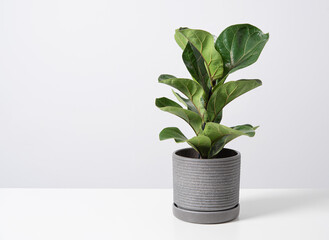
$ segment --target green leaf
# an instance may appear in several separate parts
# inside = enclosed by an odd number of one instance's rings
[[[202,158],[206,158],[208,157],[208,153],[210,149],[211,145],[211,141],[209,137],[201,135],[197,136],[196,136],[188,140],[187,139],[187,143],[191,146],[197,151],[199,152]]]
[[[248,66],[256,62],[264,47],[269,38],[269,34],[264,34],[261,30],[256,27],[249,24],[237,24],[239,25],[234,25],[227,28],[220,34],[216,41],[215,46],[216,50],[220,53],[223,59],[224,65],[224,76],[237,70]]]
[[[160,108],[163,107],[171,106],[175,107],[182,108],[180,105],[173,101],[165,97],[161,97],[163,98],[157,98],[155,102],[155,105]]]
[[[206,96],[206,100],[208,100],[209,88],[210,90],[211,85],[204,61],[200,53],[194,46],[189,43],[187,43],[182,56],[185,64],[192,77],[201,85],[205,92]]]
[[[190,79],[178,78],[164,78],[162,74],[159,78],[159,82],[162,83],[166,84],[177,89],[185,95],[191,102],[194,106],[200,116],[203,120],[204,122],[206,119],[206,111],[204,106],[204,102],[202,100],[204,97],[204,92],[201,86],[196,82]]]
[[[223,63],[222,58],[215,48],[214,44],[214,40],[213,36],[209,33],[205,31],[201,30],[190,29],[184,28],[176,29],[175,38],[178,43],[184,50],[188,42],[198,51],[200,55],[203,59],[210,79],[210,83],[213,85],[214,81],[222,77],[223,73]]]
[[[187,140],[188,140],[185,136],[178,128],[174,127],[167,127],[162,130],[159,135],[159,139],[162,141],[163,140],[165,140],[173,138],[177,143],[184,142]]]
[[[212,145],[209,151],[208,157],[211,158],[213,158],[223,149],[227,142],[227,138],[228,139],[230,135],[226,135],[222,137],[215,141]]]
[[[175,76],[167,74],[161,74],[158,79],[159,82],[163,80],[169,79],[176,78]]]
[[[211,141],[212,144],[209,153],[208,157],[211,158],[217,155],[223,148],[227,143],[236,138],[242,135],[245,135],[251,137],[255,135],[255,128],[252,126],[248,124],[236,126],[231,128],[223,125],[211,122],[208,122],[205,127],[204,131],[203,132],[204,135],[209,137]]]
[[[195,107],[193,103],[188,99],[183,97],[179,94],[173,90],[172,91],[174,95],[177,99],[180,102],[186,106],[188,110],[190,110],[194,112],[198,113],[198,111]]]
[[[202,125],[202,121],[199,115],[198,114],[188,110],[183,109],[180,105],[173,101],[165,97],[161,97],[163,98],[157,98],[155,101],[155,105],[162,110],[173,114],[183,119],[188,123],[189,123],[194,130],[195,132],[199,132],[200,126],[198,125]]]
[[[222,119],[223,114],[223,110],[218,113],[213,121],[213,122],[218,123],[220,123]]]
[[[260,126],[253,127],[253,126],[249,124],[245,124],[243,125],[239,125],[232,127],[231,128],[235,130],[241,131],[242,132],[246,135],[250,137],[253,137],[255,134],[255,130]]]
[[[202,130],[202,120],[200,116],[196,113],[189,110],[184,109],[180,107],[166,106],[168,107],[158,107],[162,110],[173,114],[181,118],[187,122],[192,128],[196,134],[199,134]]]
[[[205,128],[203,132],[203,135],[208,136],[210,139],[212,143],[213,143],[224,136],[226,136],[236,132],[237,133],[239,133],[239,131],[223,125],[217,123],[209,122],[207,124],[206,122]]]
[[[188,41],[183,35],[179,34],[177,34],[177,32],[184,29],[189,29],[185,27],[186,28],[182,28],[182,27],[178,29],[176,29],[174,37],[176,42],[180,47],[183,51],[184,50],[188,42]]]
[[[262,83],[261,81],[257,79],[251,80],[242,79],[242,80],[235,81],[231,81],[221,85],[217,85],[212,95],[209,100],[207,108],[208,115],[208,119],[209,121],[213,121],[218,118],[221,113],[222,109],[230,102],[239,96],[261,85]]]

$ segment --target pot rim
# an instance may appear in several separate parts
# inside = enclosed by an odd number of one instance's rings
[[[185,150],[192,150],[196,151],[192,148],[181,148],[183,149],[179,149],[173,152],[173,157],[183,160],[188,161],[198,161],[209,162],[225,160],[231,160],[236,159],[241,157],[241,156],[240,152],[234,149],[226,148],[222,148],[224,149],[231,150],[237,153],[234,155],[229,157],[215,158],[208,159],[199,158],[195,158],[185,157],[177,154],[178,151]]]

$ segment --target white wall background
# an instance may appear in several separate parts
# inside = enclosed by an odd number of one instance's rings
[[[328,73],[329,35],[329,2],[325,0],[300,1],[256,0],[243,1],[187,0],[182,1],[166,0],[157,1],[145,0],[134,1],[76,0],[37,1],[27,0],[0,0],[0,187],[171,187],[171,152],[186,145],[176,145],[173,141],[158,142],[158,132],[166,126],[177,126],[188,135],[193,134],[185,122],[167,113],[162,112],[154,107],[154,98],[164,96],[171,97],[170,87],[156,83],[158,75],[164,72],[187,78],[188,73],[181,59],[181,51],[174,41],[174,30],[182,26],[205,29],[218,36],[223,29],[232,24],[248,22],[270,33],[270,40],[257,63],[231,75],[230,80],[242,78],[258,78],[263,80],[263,86],[241,97],[228,105],[225,110],[223,123],[229,125],[249,123],[260,126],[255,138],[242,137],[227,145],[242,152],[242,187],[254,188],[263,187],[329,187],[328,127],[329,117]]]

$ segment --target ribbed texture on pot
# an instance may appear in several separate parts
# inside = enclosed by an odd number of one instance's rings
[[[173,155],[173,175],[174,203],[180,208],[199,211],[216,211],[229,209],[235,207],[239,202],[240,168],[240,153],[230,149],[222,149],[223,157],[211,159],[201,159],[195,158],[195,151],[192,149],[184,149],[176,151]]]

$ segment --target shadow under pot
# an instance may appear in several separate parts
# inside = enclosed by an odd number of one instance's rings
[[[173,193],[174,199],[173,210],[174,216],[181,220],[194,223],[209,224],[228,222],[238,217],[239,213],[239,199],[240,177],[240,170],[241,156],[239,152],[231,149],[225,148],[214,159],[200,159],[198,154],[193,148],[184,148],[173,153]]]

